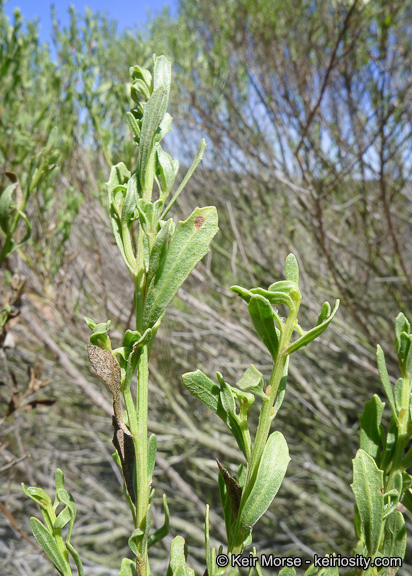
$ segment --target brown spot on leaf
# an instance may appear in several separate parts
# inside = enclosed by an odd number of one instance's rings
[[[195,227],[197,230],[201,228],[205,221],[205,218],[202,216],[197,216],[194,222]]]

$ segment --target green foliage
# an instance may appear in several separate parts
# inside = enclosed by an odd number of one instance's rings
[[[140,66],[132,66],[130,93],[134,108],[126,113],[125,84],[102,83],[103,71],[96,64],[103,62],[101,52],[96,60],[83,58],[80,51],[85,42],[92,43],[97,34],[94,18],[87,13],[84,39],[79,34],[76,15],[72,12],[70,32],[64,35],[56,29],[56,41],[61,48],[62,78],[68,78],[67,100],[81,102],[91,118],[97,146],[101,147],[108,165],[123,151],[127,161],[112,165],[107,185],[109,210],[114,236],[120,253],[134,281],[134,307],[136,315],[136,330],[126,330],[119,348],[113,349],[109,335],[110,321],[99,323],[85,319],[91,331],[89,357],[97,373],[113,396],[115,460],[122,469],[134,526],[128,542],[136,560],[123,559],[119,576],[146,576],[150,574],[148,549],[169,534],[169,509],[164,497],[164,525],[153,533],[151,522],[152,485],[157,447],[156,435],[147,436],[148,400],[148,367],[151,348],[166,309],[187,277],[204,256],[218,230],[217,216],[215,207],[197,208],[184,220],[175,225],[173,219],[165,219],[202,157],[204,146],[202,141],[195,159],[181,183],[173,194],[179,163],[163,150],[161,142],[172,127],[172,117],[167,113],[171,84],[171,64],[165,57],[155,57],[152,72]],[[306,332],[297,322],[302,298],[299,286],[299,267],[295,256],[290,253],[285,262],[285,279],[271,284],[268,289],[233,286],[232,290],[246,302],[251,321],[260,339],[268,351],[273,366],[269,382],[252,364],[233,387],[217,372],[217,384],[199,370],[183,375],[183,386],[223,420],[234,437],[246,463],[236,479],[219,463],[219,487],[228,542],[227,554],[242,554],[252,543],[254,526],[270,507],[284,479],[290,459],[288,446],[282,432],[270,430],[284,399],[290,356],[319,337],[335,317],[339,304],[324,303],[315,326]],[[382,423],[384,405],[376,395],[366,404],[361,420],[360,448],[354,460],[355,523],[359,540],[358,549],[370,559],[386,554],[404,556],[406,547],[406,529],[400,505],[412,510],[411,477],[406,471],[412,461],[412,449],[408,448],[412,436],[410,396],[412,357],[410,325],[401,313],[396,320],[396,347],[401,375],[393,391],[382,350],[379,346],[377,356],[379,372],[392,412],[392,419],[386,435]],[[70,542],[76,510],[73,498],[65,489],[62,473],[57,470],[55,503],[39,488],[22,488],[40,507],[45,524],[32,518],[31,527],[37,541],[63,576],[71,574],[69,555],[73,559],[79,574],[84,574],[80,558]],[[0,224],[6,239],[3,249],[6,257],[29,240],[30,221],[24,211],[30,194],[43,195],[45,210],[54,205],[48,191],[40,192],[38,188],[54,169],[56,137],[63,139],[63,133],[56,130],[30,163],[27,178],[22,177],[23,203],[18,196],[18,182],[6,188],[0,200]],[[172,542],[167,576],[193,576],[194,572],[187,564],[187,551],[183,537],[177,536]],[[116,106],[120,108],[132,133],[132,139],[112,137],[101,111],[112,111]],[[210,546],[208,514],[205,529],[206,564],[208,576],[224,574],[216,570],[216,550]],[[257,430],[252,429],[248,411],[257,397],[261,413]],[[80,200],[72,205],[64,194],[60,208],[72,215],[78,211]],[[26,222],[27,234],[15,240],[19,220]],[[306,574],[337,575],[337,569],[310,570]],[[72,217],[68,216],[60,231],[67,240]],[[76,117],[69,101],[66,111],[68,119]],[[231,8],[227,14],[228,26],[236,15]],[[137,372],[136,394],[131,393],[132,381]],[[282,569],[282,576],[296,574],[293,569]],[[129,145],[138,152],[137,161],[132,159]],[[81,97],[77,92],[79,83],[85,81]],[[126,410],[123,416],[120,400],[122,396]],[[288,311],[284,318],[279,311],[278,306]],[[68,534],[65,540],[60,532],[67,527]],[[71,46],[76,46],[74,59],[70,55]],[[70,141],[63,153],[69,157]],[[69,123],[72,139],[75,125]],[[65,507],[56,517],[58,505]],[[55,117],[50,112],[48,127]],[[231,569],[232,576],[240,572]]]
[[[30,527],[37,542],[50,559],[61,576],[71,576],[72,573],[69,561],[69,555],[72,557],[75,563],[79,576],[84,576],[83,567],[78,553],[70,541],[74,522],[76,515],[76,506],[73,498],[71,494],[65,490],[63,472],[57,468],[55,475],[55,481],[56,491],[53,505],[49,497],[42,489],[34,487],[27,487],[22,483],[23,492],[29,497],[40,507],[46,525],[34,517],[30,519]],[[67,536],[64,540],[62,534],[62,529],[69,525]],[[56,515],[57,509],[61,504],[65,507]]]
[[[384,556],[404,558],[406,547],[406,531],[404,518],[399,508],[401,502],[405,502],[405,507],[409,510],[411,478],[407,471],[411,460],[411,448],[405,453],[412,437],[410,393],[411,387],[411,374],[409,367],[410,324],[404,315],[399,314],[395,323],[396,338],[395,343],[402,378],[397,381],[394,394],[388,373],[382,348],[378,345],[377,350],[377,361],[380,378],[391,408],[392,415],[386,436],[381,422],[384,405],[376,394],[366,405],[360,421],[360,448],[353,462],[353,481],[352,488],[356,500],[355,517],[359,542],[357,547],[364,555],[373,559],[378,556]]]

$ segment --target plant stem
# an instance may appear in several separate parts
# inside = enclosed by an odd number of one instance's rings
[[[239,522],[241,511],[247,500],[253,488],[261,459],[270,430],[272,419],[272,410],[284,372],[287,357],[283,352],[288,346],[296,324],[300,301],[296,302],[295,309],[291,310],[282,332],[279,344],[279,351],[273,367],[268,387],[269,395],[269,402],[263,402],[251,457],[248,463],[246,478],[242,493],[238,519],[234,527],[232,540],[228,551],[237,554],[243,552],[244,532]]]

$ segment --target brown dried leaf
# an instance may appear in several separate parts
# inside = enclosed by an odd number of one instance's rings
[[[227,492],[231,506],[234,519],[237,520],[239,510],[242,493],[242,489],[238,483],[229,472],[225,469],[216,457],[216,461],[220,472],[221,473],[226,486]]]

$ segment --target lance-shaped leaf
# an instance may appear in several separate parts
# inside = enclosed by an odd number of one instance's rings
[[[294,254],[290,253],[287,257],[285,261],[285,270],[286,280],[294,282],[298,286],[299,280],[299,267],[296,258]]]
[[[284,478],[290,460],[288,447],[285,438],[281,433],[277,431],[271,434],[268,439],[262,455],[254,485],[244,505],[240,511],[240,525],[245,529],[251,528],[266,511],[276,495]]]
[[[166,261],[160,272],[152,283],[145,301],[144,324],[145,329],[154,325],[161,316],[166,308],[181,286],[196,265],[209,250],[210,243],[218,230],[217,210],[213,207],[196,208],[187,220],[179,223],[170,243]]]
[[[335,315],[338,309],[339,305],[339,300],[336,300],[335,305],[333,309],[329,315],[320,323],[315,325],[315,327],[308,331],[296,341],[289,346],[285,351],[284,354],[288,355],[306,346],[321,334],[325,331]],[[325,305],[323,305],[322,310],[319,316],[318,322],[324,315]]]
[[[379,427],[381,422],[383,411],[385,405],[376,394],[375,394],[370,401],[366,402],[362,416],[360,418],[360,448],[373,457],[379,467],[380,445]]]
[[[271,355],[273,360],[275,361],[277,357],[279,346],[279,339],[277,331],[275,327],[274,315],[272,307],[268,300],[264,297],[260,295],[254,295],[251,299],[248,305],[248,308],[253,324],[258,335],[267,348]]]
[[[396,509],[387,519],[385,524],[384,537],[382,551],[382,556],[390,558],[399,558],[403,559],[406,551],[407,537],[405,522],[404,518],[401,512]]]
[[[157,438],[155,434],[151,434],[149,438],[148,445],[148,481],[151,481],[153,475],[155,464],[156,455],[157,449]]]
[[[150,98],[145,104],[139,146],[139,173],[141,180],[141,185],[143,189],[146,185],[142,180],[143,176],[149,171],[147,170],[150,158],[153,152],[155,134],[165,113],[165,107],[167,107],[168,93],[164,86],[162,85],[154,91]]]
[[[53,563],[57,571],[63,576],[71,576],[71,571],[69,563],[65,558],[59,549],[53,537],[44,525],[36,518],[32,517],[30,520],[30,527],[37,542],[41,547]]]
[[[167,571],[166,576],[195,576],[195,571],[188,567],[186,563],[185,542],[184,538],[180,536],[176,536],[171,543],[170,554],[171,554],[169,566]]]
[[[230,414],[224,407],[222,403],[221,389],[201,371],[199,370],[183,375],[182,383],[189,391],[191,395],[200,400],[222,419],[231,431],[243,454],[245,455],[245,447],[241,429],[234,414]],[[229,401],[229,406],[231,409],[231,404]]]
[[[391,408],[392,414],[396,422],[398,422],[398,418],[392,386],[390,382],[385,360],[384,353],[380,345],[377,345],[377,360],[379,375]]]
[[[153,89],[154,91],[161,87],[164,87],[166,91],[168,97],[170,92],[171,80],[171,63],[164,55],[159,57],[154,57],[153,82]],[[162,111],[162,117],[166,112],[168,100],[164,104],[164,108]]]
[[[403,382],[403,378],[398,378],[397,382],[395,383],[394,392],[395,405],[397,410],[398,414],[402,408],[402,402]]]
[[[149,287],[152,280],[159,272],[159,275],[165,262],[168,250],[168,243],[173,227],[173,220],[169,219],[163,226],[156,236],[154,244],[150,254],[149,268],[147,276],[147,280]]]
[[[377,466],[373,458],[363,450],[359,449],[353,463],[353,482],[351,486],[355,496],[355,500],[357,505],[364,535],[365,541],[368,551],[368,555],[373,557],[379,549],[381,539],[383,523],[384,500],[383,489],[383,472]]]
[[[179,164],[178,160],[173,160],[171,156],[165,152],[159,144],[156,147],[156,171],[157,181],[159,185],[159,189],[161,190],[161,200],[164,202],[167,198],[172,188],[179,169]]]

